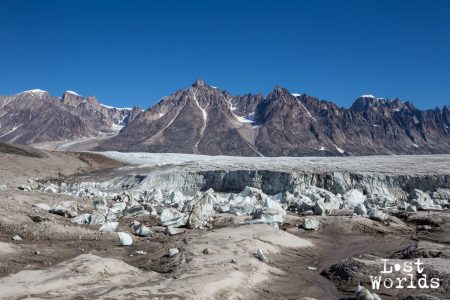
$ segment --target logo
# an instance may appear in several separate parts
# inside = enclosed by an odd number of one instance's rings
[[[402,289],[437,289],[440,285],[440,279],[435,277],[431,278],[424,273],[423,263],[418,259],[415,261],[410,261],[401,263],[390,264],[388,259],[381,259],[384,263],[383,268],[379,276],[370,276],[373,291],[374,290],[378,290],[383,287],[389,289],[393,288]]]

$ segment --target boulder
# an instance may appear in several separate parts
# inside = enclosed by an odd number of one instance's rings
[[[158,214],[158,212],[156,208],[151,205],[147,203],[143,205],[145,210],[152,216],[157,216]]]
[[[372,293],[367,289],[366,288],[361,286],[362,285],[358,285],[355,290],[355,294],[356,300],[381,300],[378,294],[374,293]]]
[[[19,189],[20,190],[25,191],[29,191],[33,190],[33,188],[30,184],[26,183],[18,187]]]
[[[299,210],[303,212],[312,211],[314,210],[315,202],[315,201],[311,199],[311,198],[305,195],[299,195],[296,199],[296,205]]]
[[[91,215],[90,222],[89,224],[94,225],[100,225],[106,222],[106,216],[107,212],[105,211],[98,210],[94,210]]]
[[[282,202],[284,197],[283,198],[283,194],[281,193],[277,193],[279,194],[276,194],[272,196],[268,197],[272,200],[278,202]]]
[[[284,221],[284,220],[286,213],[281,206],[280,202],[275,201],[270,198],[266,198],[263,206],[260,211],[257,215],[257,217],[265,223],[273,225],[273,224],[277,224],[281,225]]]
[[[124,218],[128,218],[135,217],[141,215],[148,215],[150,214],[142,205],[138,204],[127,208],[123,211],[123,216]]]
[[[246,186],[242,192],[238,194],[240,195],[238,196],[245,198],[245,197],[249,197],[254,198],[262,203],[268,196],[263,192],[260,189],[252,187]]]
[[[178,254],[179,253],[179,249],[175,248],[170,248],[168,251],[168,256],[171,257],[172,257]]]
[[[116,213],[114,214],[120,213],[125,210],[126,206],[126,203],[122,202],[118,202],[118,203],[113,204],[111,208],[110,209],[111,212]]]
[[[51,185],[45,187],[43,190],[46,194],[47,193],[55,194],[59,193],[59,189],[56,185],[52,184],[49,184]]]
[[[119,245],[120,244],[122,246],[129,246],[133,244],[132,236],[127,233],[123,232],[118,232]]]
[[[373,220],[380,221],[384,221],[388,219],[388,215],[385,213],[379,210],[375,209],[370,209],[368,212],[368,217]]]
[[[187,226],[192,229],[195,228],[204,228],[209,220],[213,217],[215,213],[213,204],[215,199],[209,192],[205,192],[199,200],[192,200],[191,205],[192,207],[189,208],[189,216],[187,222]]]
[[[364,204],[359,204],[355,206],[354,210],[354,214],[358,216],[366,217],[367,215],[367,210]]]
[[[99,230],[101,232],[114,232],[118,227],[119,223],[117,222],[107,222],[103,224],[102,225]]]
[[[405,210],[408,212],[413,212],[413,213],[417,212],[417,207],[414,205],[408,204],[410,203],[405,203]]]
[[[301,210],[305,212],[306,211],[313,211],[317,215],[327,215],[333,211],[340,208],[341,204],[341,199],[332,193],[324,189],[319,188],[315,187],[309,187],[295,192],[299,197],[299,201],[301,201]]]
[[[29,215],[30,218],[33,222],[38,223],[44,222],[46,221],[50,221],[50,219],[49,218],[38,215]]]
[[[164,197],[162,191],[159,189],[157,189],[150,193],[150,200],[155,202],[160,203],[164,201]]]
[[[171,236],[173,236],[184,232],[186,231],[178,228],[176,228],[172,226],[167,226],[166,228],[165,226],[164,233]]]
[[[81,214],[73,218],[72,221],[73,222],[77,224],[82,225],[90,224],[91,220],[91,214],[89,213],[83,213],[85,214]]]
[[[356,189],[352,189],[348,191],[343,195],[344,203],[347,208],[353,209],[359,204],[364,204],[366,197],[362,192]]]
[[[141,237],[147,237],[152,236],[153,232],[146,226],[136,221],[134,221],[133,225],[131,226],[134,234]]]
[[[414,189],[410,194],[408,203],[417,207],[418,210],[441,210],[442,208],[439,204],[435,203],[431,198],[430,195],[418,189]]]
[[[17,241],[22,241],[22,238],[18,235],[14,235],[12,238],[12,240]]]
[[[319,220],[317,218],[311,217],[306,217],[305,219],[304,217],[302,224],[301,222],[301,227],[305,229],[306,230],[316,230],[319,228],[320,224]]]
[[[317,202],[316,203],[313,209],[315,215],[326,215],[330,214],[333,210],[338,210],[340,205],[338,201],[335,200],[337,199],[333,199],[329,201],[325,200],[320,200]]]
[[[368,207],[375,207],[390,208],[398,206],[398,202],[395,197],[394,197],[387,193],[383,193],[382,195],[374,194],[369,194],[365,197],[367,197],[366,201],[364,201],[365,206]]]
[[[44,211],[48,212],[52,209],[51,208],[48,204],[44,203],[36,203],[38,204],[33,204],[32,206],[40,209]]]
[[[117,221],[117,217],[116,214],[115,214],[109,209],[103,211],[105,216],[105,221],[108,222],[112,222]]]
[[[264,251],[260,248],[258,248],[255,255],[258,259],[264,263],[268,264],[267,263],[269,262],[267,258],[263,252]]]
[[[162,226],[169,226],[178,227],[186,225],[187,220],[187,216],[179,211],[173,208],[165,208],[161,213],[160,218],[160,222]]]
[[[244,198],[240,196],[236,196],[233,200],[230,201],[230,207],[229,212],[236,215],[252,215],[256,213],[258,208],[259,208],[263,207],[259,203],[256,197],[245,196]]]
[[[441,188],[437,188],[436,191],[431,194],[432,199],[436,201],[436,200],[443,201],[447,203],[450,201],[450,189]]]
[[[102,199],[97,199],[93,200],[93,204],[95,209],[98,210],[103,209],[107,209],[107,203],[105,199],[106,198],[100,198]]]
[[[49,211],[51,213],[57,214],[66,217],[72,218],[77,216],[77,210],[78,208],[76,203],[72,201],[64,201],[52,207]]]
[[[222,213],[226,213],[230,212],[230,204],[225,204],[221,205],[218,205],[215,209],[217,212]]]
[[[173,191],[169,196],[165,203],[168,205],[176,206],[178,207],[182,207],[184,202],[186,198],[181,191]]]
[[[5,185],[0,185],[0,191],[6,191],[7,190],[7,186]]]

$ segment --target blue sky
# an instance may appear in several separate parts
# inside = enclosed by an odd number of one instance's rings
[[[0,0],[0,95],[13,94],[26,89],[40,88],[59,96],[64,90],[73,90],[84,95],[95,95],[103,103],[116,106],[140,106],[146,108],[165,96],[190,85],[198,78],[235,94],[254,92],[269,93],[277,83],[296,93],[307,93],[348,107],[360,94],[373,94],[379,97],[396,97],[411,101],[421,109],[450,104],[450,1],[381,0],[373,1],[232,1],[101,1],[89,0],[41,1]]]

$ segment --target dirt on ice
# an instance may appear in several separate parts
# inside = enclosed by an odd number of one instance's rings
[[[64,201],[75,201],[81,208],[80,212],[93,210],[92,199],[67,195],[18,190],[19,186],[31,178],[44,181],[48,179],[63,181],[74,176],[96,174],[122,167],[125,162],[118,162],[99,154],[37,150],[30,147],[0,144],[0,186],[5,185],[0,191],[0,299],[21,299],[29,297],[35,299],[284,299],[353,299],[354,282],[350,280],[347,286],[323,276],[323,271],[347,258],[370,254],[379,257],[389,257],[420,241],[448,244],[449,228],[445,220],[446,212],[440,212],[444,222],[438,230],[422,230],[423,222],[406,215],[393,216],[386,222],[344,215],[317,216],[320,224],[319,230],[305,230],[299,227],[305,216],[289,213],[280,229],[264,224],[241,225],[249,217],[226,214],[215,214],[212,229],[182,229],[182,233],[172,236],[166,235],[157,218],[149,215],[119,220],[119,229],[131,234],[130,225],[135,219],[153,230],[152,237],[140,237],[133,235],[133,245],[119,246],[117,232],[105,233],[99,232],[100,225],[80,225],[72,223],[68,218],[32,207],[37,203],[55,204]],[[382,291],[381,299],[402,299],[403,295]],[[263,262],[256,254],[259,248],[268,260]],[[169,257],[168,251],[175,248],[180,251]],[[441,293],[443,300],[448,295]]]

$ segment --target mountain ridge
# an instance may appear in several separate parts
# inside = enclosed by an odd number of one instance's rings
[[[55,104],[50,110],[61,110],[67,121],[68,133],[52,134],[45,138],[38,134],[41,140],[71,139],[84,135],[92,136],[101,132],[118,132],[110,138],[104,139],[92,149],[100,151],[108,150],[127,151],[188,153],[218,155],[263,156],[308,156],[449,153],[450,145],[449,123],[450,111],[447,105],[440,109],[419,110],[410,102],[397,99],[377,98],[371,95],[363,95],[355,100],[349,108],[337,106],[334,102],[322,100],[305,94],[295,94],[277,85],[268,95],[256,94],[234,95],[197,79],[191,86],[164,97],[144,111],[134,108],[130,110],[114,108],[100,104],[95,97],[84,97],[68,90],[57,101],[45,91],[35,90],[19,93],[20,97]],[[9,97],[0,97],[0,125],[3,117],[2,112]],[[12,142],[35,143],[35,138],[19,138]],[[19,105],[15,108],[16,113],[23,113],[26,108]],[[0,127],[0,141],[4,141],[5,128]],[[56,124],[65,124],[63,119]]]

